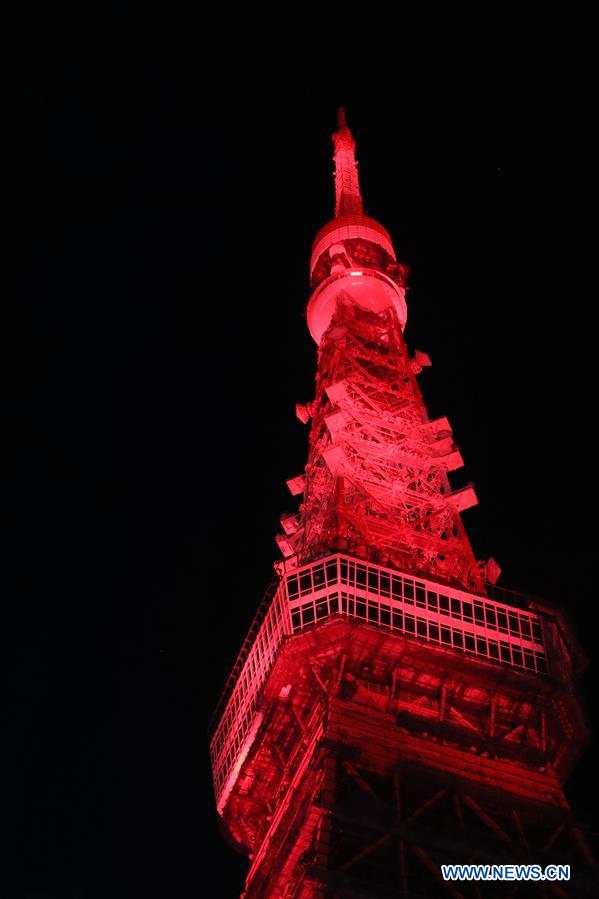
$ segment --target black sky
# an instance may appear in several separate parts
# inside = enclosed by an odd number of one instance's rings
[[[432,415],[448,415],[466,462],[463,480],[474,480],[481,505],[464,516],[479,559],[493,554],[503,568],[502,583],[563,603],[591,659],[595,650],[588,622],[595,600],[595,421],[597,165],[593,160],[593,87],[597,74],[583,24],[532,36],[470,20],[460,39],[424,31],[416,42],[396,8],[349,15],[347,5],[325,4],[295,12],[248,9],[188,18],[135,15],[47,24],[26,36],[19,62],[5,82],[7,109],[23,123],[8,135],[20,164],[8,194],[16,261],[10,283],[20,293],[27,334],[14,382],[28,423],[19,451],[17,519],[27,541],[17,560],[20,586],[10,604],[18,624],[9,628],[16,715],[9,725],[20,741],[13,779],[18,809],[15,885],[32,897],[239,895],[244,864],[220,837],[213,808],[205,726],[272,570],[278,516],[293,505],[283,482],[305,464],[307,434],[294,417],[294,403],[312,397],[315,355],[304,319],[310,241],[332,212],[331,136],[337,104],[344,103],[356,139],[366,209],[389,229],[400,258],[411,267],[407,340],[434,361],[420,380]],[[582,818],[590,819],[596,797],[592,751],[587,751],[568,791]],[[589,712],[596,716],[594,664],[583,685]]]

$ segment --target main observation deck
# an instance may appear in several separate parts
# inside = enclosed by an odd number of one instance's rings
[[[211,743],[211,753],[217,802],[221,811],[262,720],[259,708],[260,693],[282,642],[334,616],[344,616],[415,641],[432,644],[447,652],[475,657],[482,663],[505,667],[528,676],[565,683],[573,677],[574,657],[558,616],[522,594],[512,594],[510,603],[477,595],[358,559],[343,553],[335,553],[304,566],[283,572],[275,587],[266,597],[241,651],[215,715],[215,727]]]

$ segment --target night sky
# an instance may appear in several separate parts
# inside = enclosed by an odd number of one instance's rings
[[[597,163],[592,163],[596,72],[582,23],[567,31],[503,38],[474,21],[477,38],[414,41],[400,15],[351,16],[343,5],[324,4],[297,14],[252,9],[190,20],[148,15],[43,25],[29,42],[4,86],[8,105],[27,126],[9,131],[20,163],[7,202],[16,238],[14,281],[26,330],[15,381],[26,424],[16,466],[18,528],[25,535],[8,634],[18,750],[11,777],[16,797],[14,893],[37,899],[160,895],[236,897],[246,865],[221,838],[213,805],[206,725],[278,557],[273,538],[281,512],[295,508],[284,482],[306,464],[307,430],[295,419],[294,404],[312,399],[316,352],[304,322],[311,240],[333,212],[332,136],[336,107],[343,102],[355,137],[366,211],[388,227],[400,259],[411,267],[407,341],[433,359],[420,381],[431,416],[448,415],[466,463],[454,483],[475,482],[480,505],[463,516],[478,559],[493,555],[503,568],[501,584],[561,602],[593,663],[582,684],[589,716],[596,716],[597,666],[589,619],[596,601],[596,324]],[[587,750],[567,791],[582,820],[590,822],[596,797],[592,750]]]

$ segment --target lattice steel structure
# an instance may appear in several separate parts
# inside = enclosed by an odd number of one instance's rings
[[[440,863],[569,863],[574,880],[526,887],[542,895],[597,895],[593,855],[563,796],[564,782],[586,738],[586,726],[572,686],[584,662],[558,611],[539,601],[496,588],[497,564],[476,562],[460,514],[477,502],[471,485],[454,491],[447,475],[463,465],[447,419],[429,420],[416,378],[429,359],[423,352],[410,357],[404,340],[406,267],[397,262],[390,236],[378,222],[364,215],[352,136],[341,111],[335,139],[335,218],[319,232],[313,246],[308,326],[320,349],[314,401],[296,407],[299,419],[311,424],[309,457],[305,472],[287,481],[292,495],[300,497],[298,511],[283,515],[277,541],[283,555],[214,716],[211,751],[217,807],[233,842],[252,859],[244,896],[289,899],[348,897],[514,895],[514,883],[452,883],[441,880]]]

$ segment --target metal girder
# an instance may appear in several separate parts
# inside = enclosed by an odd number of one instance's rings
[[[417,386],[399,324],[393,313],[375,316],[339,302],[333,324],[345,328],[345,340],[323,340],[320,349],[316,398],[312,406],[312,430],[300,525],[296,533],[286,538],[300,558],[307,558],[317,544],[359,538],[365,546],[385,550],[392,559],[423,575],[439,576],[467,588],[483,589],[483,578],[459,518],[459,510],[475,502],[470,486],[453,494],[446,473],[461,462],[452,443],[449,425],[443,418],[439,425],[429,421]],[[344,496],[337,495],[336,482],[343,477]]]

